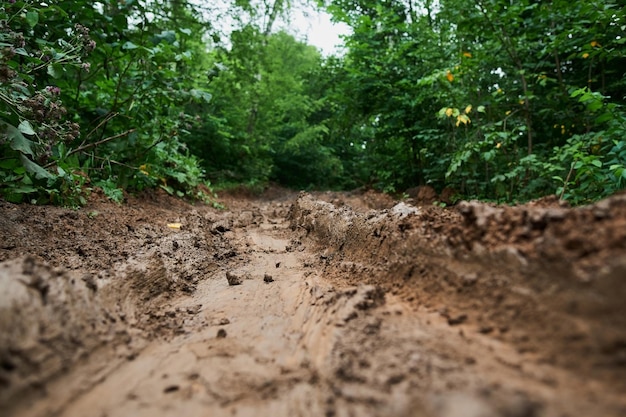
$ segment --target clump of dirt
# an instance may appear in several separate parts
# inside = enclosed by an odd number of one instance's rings
[[[450,237],[450,243],[456,247],[463,245],[468,249],[477,252],[505,246],[516,250],[525,258],[540,260],[572,267],[572,272],[581,279],[593,279],[593,276],[602,265],[625,262],[620,257],[626,249],[626,194],[620,194],[593,205],[572,209],[556,206],[554,202],[546,206],[545,201],[539,206],[535,204],[517,207],[496,207],[476,202],[465,202],[459,205],[459,211],[463,216],[464,222],[447,232]]]
[[[97,289],[89,276],[82,276],[42,262],[30,256],[0,263],[0,286],[2,293],[0,300],[0,404],[5,404],[16,395],[30,388],[41,388],[44,382],[66,370],[74,363],[104,343],[131,343],[131,337],[126,326],[116,323],[121,318],[95,301]]]

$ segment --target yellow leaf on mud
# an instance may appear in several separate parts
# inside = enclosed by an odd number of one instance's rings
[[[168,228],[175,229],[180,229],[182,225],[181,223],[168,223],[167,226]]]
[[[449,71],[447,71],[446,77],[449,82],[452,82],[454,79],[454,75]]]

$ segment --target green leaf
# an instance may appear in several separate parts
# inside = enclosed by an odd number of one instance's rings
[[[614,117],[611,113],[607,112],[599,116],[595,119],[595,123],[597,124],[601,124],[605,122],[613,119]]]
[[[193,33],[192,32],[191,29],[185,28],[181,29],[180,28],[180,32],[181,32],[189,36]]]
[[[42,167],[27,158],[23,155],[20,156],[21,161],[25,168],[27,172],[34,174],[36,178],[41,179],[51,179],[55,177],[52,175]]]
[[[597,167],[602,167],[603,163],[599,160],[597,159],[595,159],[591,161],[591,164]]]
[[[52,77],[56,79],[60,78],[63,74],[63,67],[59,64],[49,64],[47,67],[47,73]]]
[[[10,190],[12,193],[25,194],[37,192],[38,190],[37,188],[31,185],[27,185],[23,184],[25,185],[21,185],[14,187],[13,186]]]
[[[129,41],[127,41],[122,45],[122,49],[128,50],[137,49],[139,46]]]
[[[23,154],[34,155],[32,148],[32,146],[34,143],[23,136],[19,129],[9,124],[6,124],[7,128],[6,133],[7,136],[10,140],[10,145],[11,149],[15,150]]]
[[[39,14],[34,11],[30,11],[26,13],[25,18],[25,19],[30,27],[32,28],[38,24],[39,20]]]
[[[201,90],[195,89],[191,89],[190,92],[191,96],[195,98],[196,99],[202,100],[207,103],[211,102],[212,96],[210,93]]]
[[[15,48],[14,51],[16,54],[28,57],[30,56],[27,51],[23,48]]]
[[[26,119],[19,124],[18,128],[21,133],[28,135],[35,135],[36,133],[31,125]]]
[[[599,110],[603,105],[601,101],[599,100],[595,101],[591,101],[587,106],[588,110],[592,112]]]

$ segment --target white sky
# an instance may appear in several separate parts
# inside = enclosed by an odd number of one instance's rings
[[[336,53],[341,53],[341,48],[336,48],[344,43],[340,37],[350,33],[350,28],[346,25],[342,23],[335,24],[331,22],[330,15],[324,12],[319,11],[313,6],[309,6],[301,3],[294,6],[290,13],[291,17],[289,22],[278,20],[274,26],[274,30],[282,29],[292,34],[300,40],[305,41],[321,50],[322,54],[326,56]],[[219,22],[217,26],[227,33],[229,32],[229,28],[232,24],[232,20],[226,13],[230,3],[217,1],[210,6],[215,10],[222,12]],[[203,0],[195,0],[196,4],[201,4]]]
[[[284,24],[282,25],[288,32],[293,33],[297,37],[316,47],[321,50],[323,55],[327,56],[336,53],[341,53],[341,48],[343,41],[339,36],[350,34],[350,28],[346,25],[342,23],[335,23],[331,22],[330,15],[324,12],[320,12],[315,10],[292,10],[292,18],[288,25]]]

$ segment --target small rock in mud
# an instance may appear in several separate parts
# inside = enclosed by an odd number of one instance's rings
[[[265,283],[270,283],[274,281],[273,277],[270,275],[266,273],[265,274],[263,279]]]
[[[243,281],[243,277],[241,275],[237,275],[229,271],[226,272],[226,277],[229,285],[232,286],[237,285],[241,285]]]
[[[227,334],[225,330],[225,329],[222,328],[218,330],[216,337],[219,338],[226,338]]]
[[[237,226],[242,227],[246,227],[254,223],[254,213],[251,211],[243,211],[240,215],[237,222]]]
[[[447,319],[449,325],[452,326],[461,324],[467,320],[468,316],[465,314],[461,314],[457,316],[448,317],[448,321]]]
[[[169,393],[178,391],[181,388],[177,385],[172,385],[165,387],[163,393]]]
[[[402,219],[410,215],[415,215],[419,214],[419,209],[415,207],[410,206],[403,202],[401,202],[394,206],[391,210],[392,215],[396,216],[397,218]]]
[[[211,232],[214,234],[222,234],[226,232],[231,230],[230,224],[229,224],[228,220],[223,220],[216,222],[211,228]]]
[[[476,283],[478,279],[478,275],[475,273],[469,273],[462,276],[462,281],[464,286],[472,286]]]
[[[96,292],[98,288],[97,284],[93,275],[89,274],[85,274],[84,276],[83,274],[82,280],[87,288],[94,292]]]
[[[188,307],[186,308],[186,312],[191,315],[199,313],[202,307],[202,304],[196,304],[198,305]]]
[[[478,330],[479,333],[484,334],[488,334],[494,331],[493,326],[483,325]]]
[[[222,318],[218,321],[218,325],[223,326],[221,325],[226,325],[230,324],[230,320],[227,318]]]

